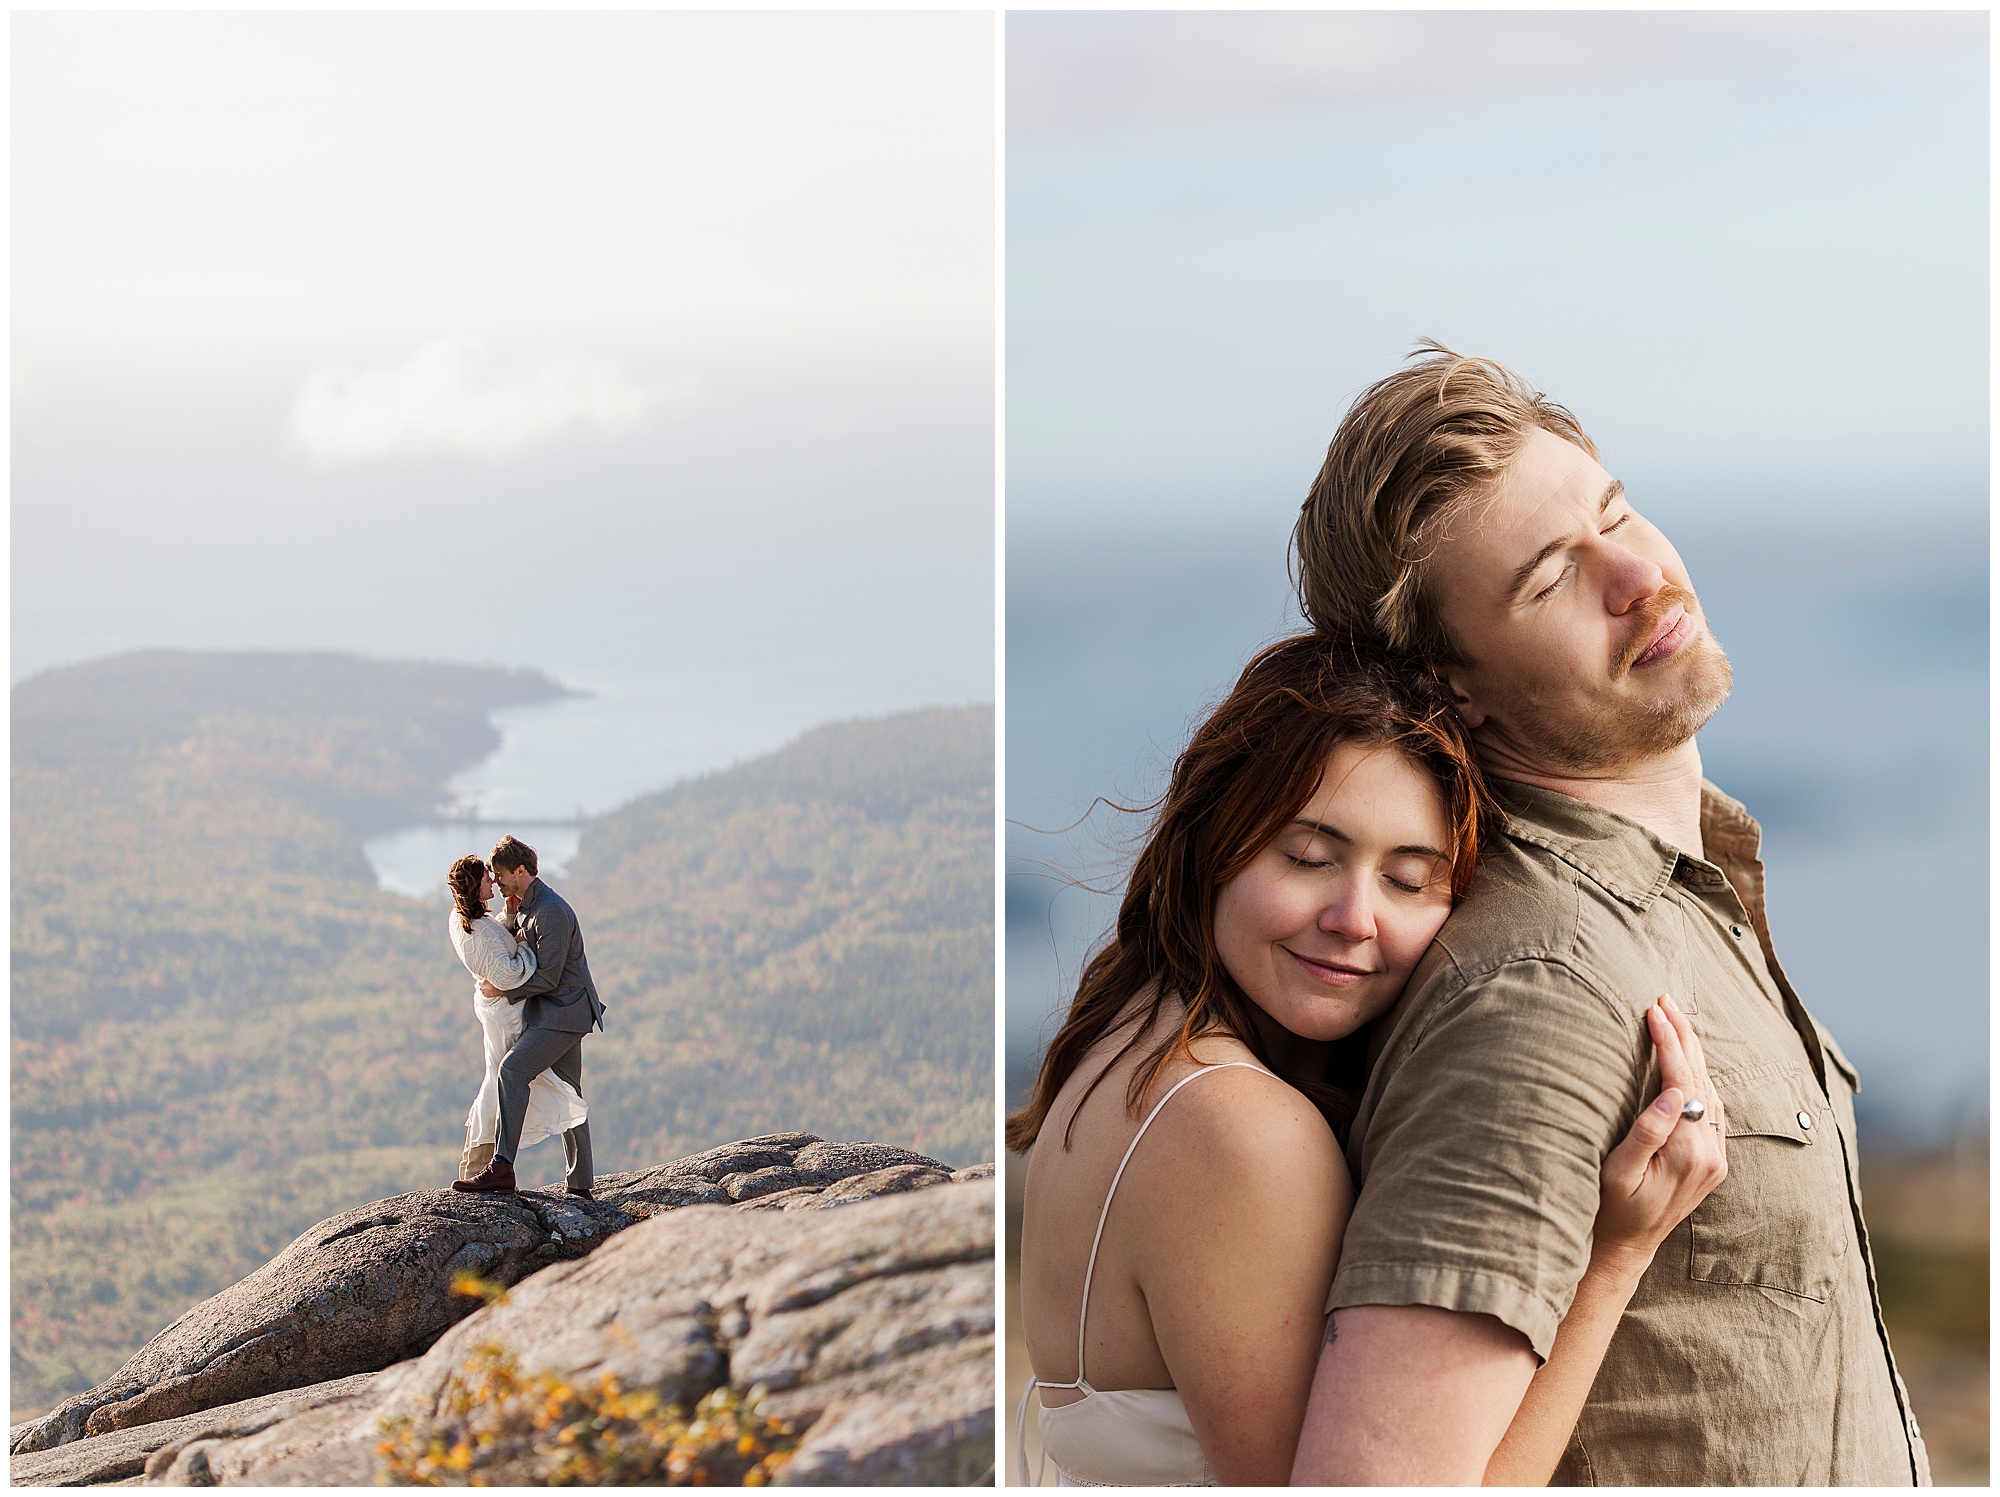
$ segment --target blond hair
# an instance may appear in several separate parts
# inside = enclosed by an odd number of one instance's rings
[[[1427,587],[1427,565],[1447,526],[1489,492],[1533,429],[1541,428],[1598,456],[1594,445],[1568,410],[1546,399],[1513,370],[1490,360],[1464,357],[1429,339],[1420,341],[1409,366],[1373,384],[1353,403],[1337,430],[1293,532],[1294,578],[1303,614],[1318,632],[1366,641],[1437,665],[1463,660]]]

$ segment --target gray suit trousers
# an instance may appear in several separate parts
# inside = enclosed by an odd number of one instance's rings
[[[511,1164],[516,1156],[533,1078],[548,1070],[582,1093],[582,1034],[526,1027],[500,1064],[498,1080],[500,1120],[494,1158]],[[594,1178],[588,1120],[563,1134],[568,1188],[589,1190]]]

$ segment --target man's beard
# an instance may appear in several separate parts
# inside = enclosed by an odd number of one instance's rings
[[[1665,669],[1676,672],[1679,678],[1671,694],[1650,703],[1616,703],[1589,718],[1555,710],[1530,688],[1504,704],[1499,715],[1542,765],[1557,773],[1591,775],[1665,754],[1691,740],[1728,698],[1734,675],[1725,653],[1704,622]],[[1619,662],[1618,679],[1628,679],[1632,664],[1667,611],[1678,603],[1693,619],[1700,616],[1698,599],[1689,591],[1669,583],[1649,604],[1627,657]]]

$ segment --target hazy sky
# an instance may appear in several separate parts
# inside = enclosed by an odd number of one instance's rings
[[[122,349],[134,341],[318,336],[399,344],[453,328],[494,335],[640,331],[696,343],[851,333],[984,337],[991,292],[991,19],[961,14],[24,14],[13,19],[15,357],[69,351],[80,338]]]
[[[1692,13],[1019,14],[1008,19],[1009,531],[1072,524],[1084,511],[1165,525],[1283,519],[1303,494],[1341,410],[1424,336],[1512,363],[1577,411],[1616,471],[1688,506],[1983,505],[1987,455],[1987,21],[1984,14]]]
[[[27,14],[12,19],[14,673],[146,643],[316,645],[574,668],[591,648],[643,665],[677,651],[779,650],[833,612],[859,610],[842,648],[931,680],[939,699],[991,697],[994,23],[978,14]]]

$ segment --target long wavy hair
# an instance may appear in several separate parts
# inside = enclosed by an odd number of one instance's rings
[[[463,928],[469,934],[475,921],[486,913],[485,903],[479,895],[487,872],[486,863],[475,855],[464,855],[451,864],[448,874],[448,885]]]
[[[1185,1005],[1182,1022],[1134,1071],[1126,1103],[1133,1115],[1169,1060],[1202,1035],[1226,1032],[1275,1070],[1254,1020],[1256,1009],[1220,959],[1214,932],[1216,896],[1311,800],[1333,748],[1351,742],[1393,748],[1428,773],[1438,788],[1452,833],[1451,889],[1457,899],[1469,889],[1482,837],[1496,815],[1465,730],[1445,690],[1429,670],[1354,641],[1311,635],[1282,640],[1257,654],[1222,703],[1199,726],[1176,763],[1146,843],[1136,860],[1112,933],[1086,964],[1065,1021],[1048,1047],[1027,1104],[1007,1119],[1006,1146],[1020,1153],[1036,1141],[1060,1090],[1095,1045],[1130,1017],[1136,999],[1142,1020],[1083,1097],[1155,1027],[1170,1001]],[[1317,1106],[1343,1142],[1366,1074],[1365,1029],[1338,1042],[1325,1077],[1284,1077]]]

